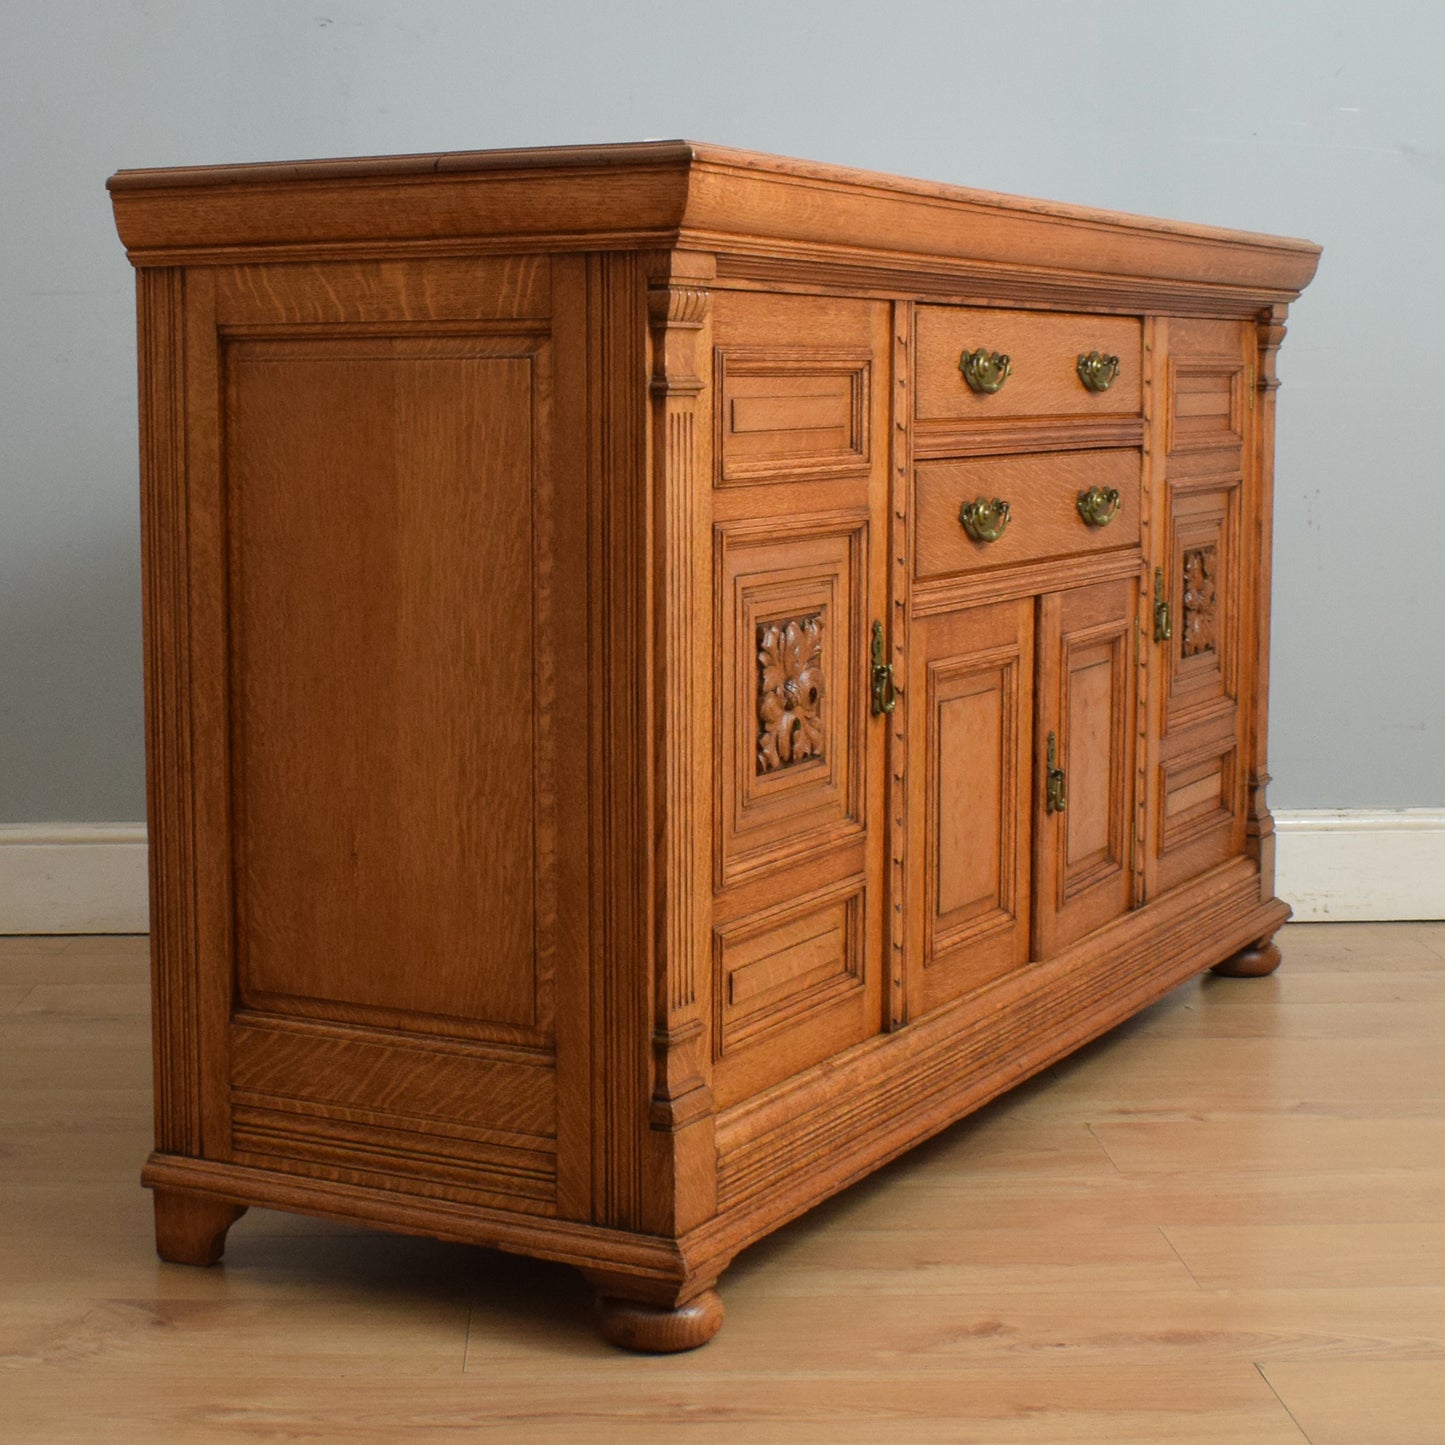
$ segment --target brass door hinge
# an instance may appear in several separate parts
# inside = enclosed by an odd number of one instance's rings
[[[1066,778],[1064,770],[1057,766],[1057,746],[1055,733],[1049,732],[1047,742],[1046,787],[1046,812],[1050,814],[1066,811]]]
[[[1153,638],[1155,642],[1166,642],[1172,639],[1172,622],[1170,605],[1165,594],[1165,582],[1162,568],[1156,568],[1155,573]]]
[[[885,646],[882,621],[875,621],[872,630],[870,681],[871,685],[871,709],[874,716],[891,713],[895,710],[898,692],[894,683],[892,665],[885,661]]]

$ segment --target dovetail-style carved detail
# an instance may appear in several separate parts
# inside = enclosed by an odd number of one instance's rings
[[[654,397],[676,397],[685,405],[703,390],[705,383],[698,371],[696,337],[708,321],[712,293],[704,288],[673,283],[653,286],[648,293],[649,319],[656,343],[655,362],[651,386]],[[691,468],[692,460],[690,452],[684,466]]]
[[[823,661],[823,621],[820,613],[770,622],[757,625],[759,679],[757,709],[759,726],[756,769],[760,775],[823,756],[824,732],[822,705],[825,692]]]
[[[1214,545],[1184,551],[1183,617],[1182,656],[1186,658],[1208,651],[1216,650],[1217,610],[1217,552]]]

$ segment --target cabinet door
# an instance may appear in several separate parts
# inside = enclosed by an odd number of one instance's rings
[[[1035,734],[1035,883],[1034,956],[1044,960],[1131,907],[1132,887],[1129,844],[1132,813],[1136,690],[1131,656],[1139,586],[1132,578],[1047,595],[1039,600],[1037,718]]]
[[[887,447],[888,388],[882,379],[889,341],[887,306],[871,300],[718,292],[712,333],[716,416],[712,486],[714,631],[718,664],[715,699],[718,746],[714,808],[712,1091],[723,1111],[877,1035],[885,1026],[884,874],[886,720],[870,714],[870,641],[873,621],[887,618]]]
[[[1173,319],[1159,326],[1165,337],[1162,392],[1166,403],[1156,421],[1156,453],[1164,457],[1164,481],[1154,540],[1151,581],[1161,606],[1157,625],[1151,625],[1147,895],[1152,897],[1243,851],[1245,839],[1245,709],[1249,702],[1247,645],[1243,491],[1249,421],[1248,328],[1236,322]]]
[[[910,742],[909,803],[910,1014],[917,1017],[1029,962],[1029,819],[1032,795],[1030,752],[1033,666],[1032,601],[1021,600],[915,619],[910,640],[910,664],[905,694]]]

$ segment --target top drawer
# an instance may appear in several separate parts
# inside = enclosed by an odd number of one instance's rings
[[[917,310],[917,347],[915,377],[915,416],[922,421],[969,421],[1022,416],[1114,416],[1140,413],[1142,322],[1132,317],[1063,314],[948,306],[920,306]],[[1008,356],[1011,370],[999,389],[991,393],[972,390],[960,366],[964,354],[980,351]],[[1104,391],[1090,389],[1080,377],[1079,361],[1091,353],[1118,358],[1118,373]]]

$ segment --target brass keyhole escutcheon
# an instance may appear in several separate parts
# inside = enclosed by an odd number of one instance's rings
[[[960,368],[967,384],[974,393],[993,394],[1000,390],[1011,373],[1011,361],[1008,355],[980,348],[974,351],[964,351],[960,363]]]
[[[1117,514],[1120,506],[1120,494],[1117,489],[1096,486],[1078,494],[1077,507],[1084,522],[1091,527],[1101,528],[1107,526]]]
[[[1107,391],[1117,378],[1120,367],[1119,356],[1103,354],[1097,350],[1078,356],[1077,371],[1081,382],[1088,390],[1101,393]]]

